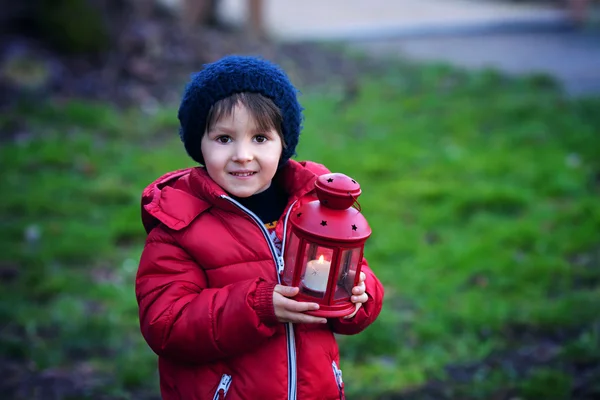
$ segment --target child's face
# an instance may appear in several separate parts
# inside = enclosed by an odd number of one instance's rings
[[[201,142],[201,149],[209,176],[227,192],[236,197],[248,197],[266,190],[270,185],[277,169],[282,152],[282,141],[277,131],[273,128],[268,131],[258,131],[253,117],[243,105],[237,104],[231,115],[222,117],[211,126],[210,131],[205,132]]]

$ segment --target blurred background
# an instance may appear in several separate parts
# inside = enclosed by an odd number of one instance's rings
[[[33,0],[26,2],[0,1],[0,171],[0,399],[159,399],[156,359],[140,335],[133,282],[145,236],[140,220],[139,200],[142,188],[164,172],[193,165],[178,139],[177,105],[187,78],[204,64],[231,53],[260,55],[281,64],[301,91],[306,119],[297,158],[314,160],[356,178],[362,186],[361,206],[373,229],[365,254],[387,289],[384,310],[376,323],[356,337],[339,337],[348,399],[599,399],[600,391],[600,5],[592,0],[302,0]]]

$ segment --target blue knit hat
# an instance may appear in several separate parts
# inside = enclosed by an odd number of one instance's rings
[[[201,140],[205,131],[209,111],[216,102],[236,93],[247,92],[259,93],[271,99],[279,109],[282,115],[282,134],[287,147],[283,149],[280,166],[295,154],[301,128],[302,118],[302,108],[297,99],[297,91],[283,70],[271,62],[258,58],[246,56],[228,56],[213,63],[205,65],[203,70],[193,75],[185,89],[178,113],[180,124],[180,137],[190,157],[200,164],[204,164],[201,148]]]

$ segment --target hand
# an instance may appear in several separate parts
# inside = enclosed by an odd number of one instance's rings
[[[290,299],[299,293],[299,287],[291,287],[280,285],[276,285],[273,294],[273,301],[275,314],[280,322],[305,323],[327,323],[327,319],[306,314],[303,312],[310,311],[314,311],[319,309],[319,305],[317,303],[307,302],[300,302]]]
[[[366,280],[366,276],[362,271],[360,274],[359,281],[357,286],[353,287],[352,292],[351,301],[356,305],[355,311],[351,314],[343,318],[348,319],[353,318],[362,306],[362,304],[368,301],[368,296],[366,293],[366,286],[364,282]]]

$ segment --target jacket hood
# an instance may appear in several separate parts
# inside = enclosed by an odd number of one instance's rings
[[[147,233],[161,223],[174,230],[180,230],[186,227],[200,214],[214,205],[231,208],[231,204],[222,198],[228,194],[210,178],[204,167],[194,167],[170,172],[160,177],[145,188],[142,194],[141,205],[142,222]],[[320,164],[308,161],[298,162],[290,159],[275,177],[289,195],[289,204],[313,191],[315,182],[318,176],[329,172],[327,168]]]

